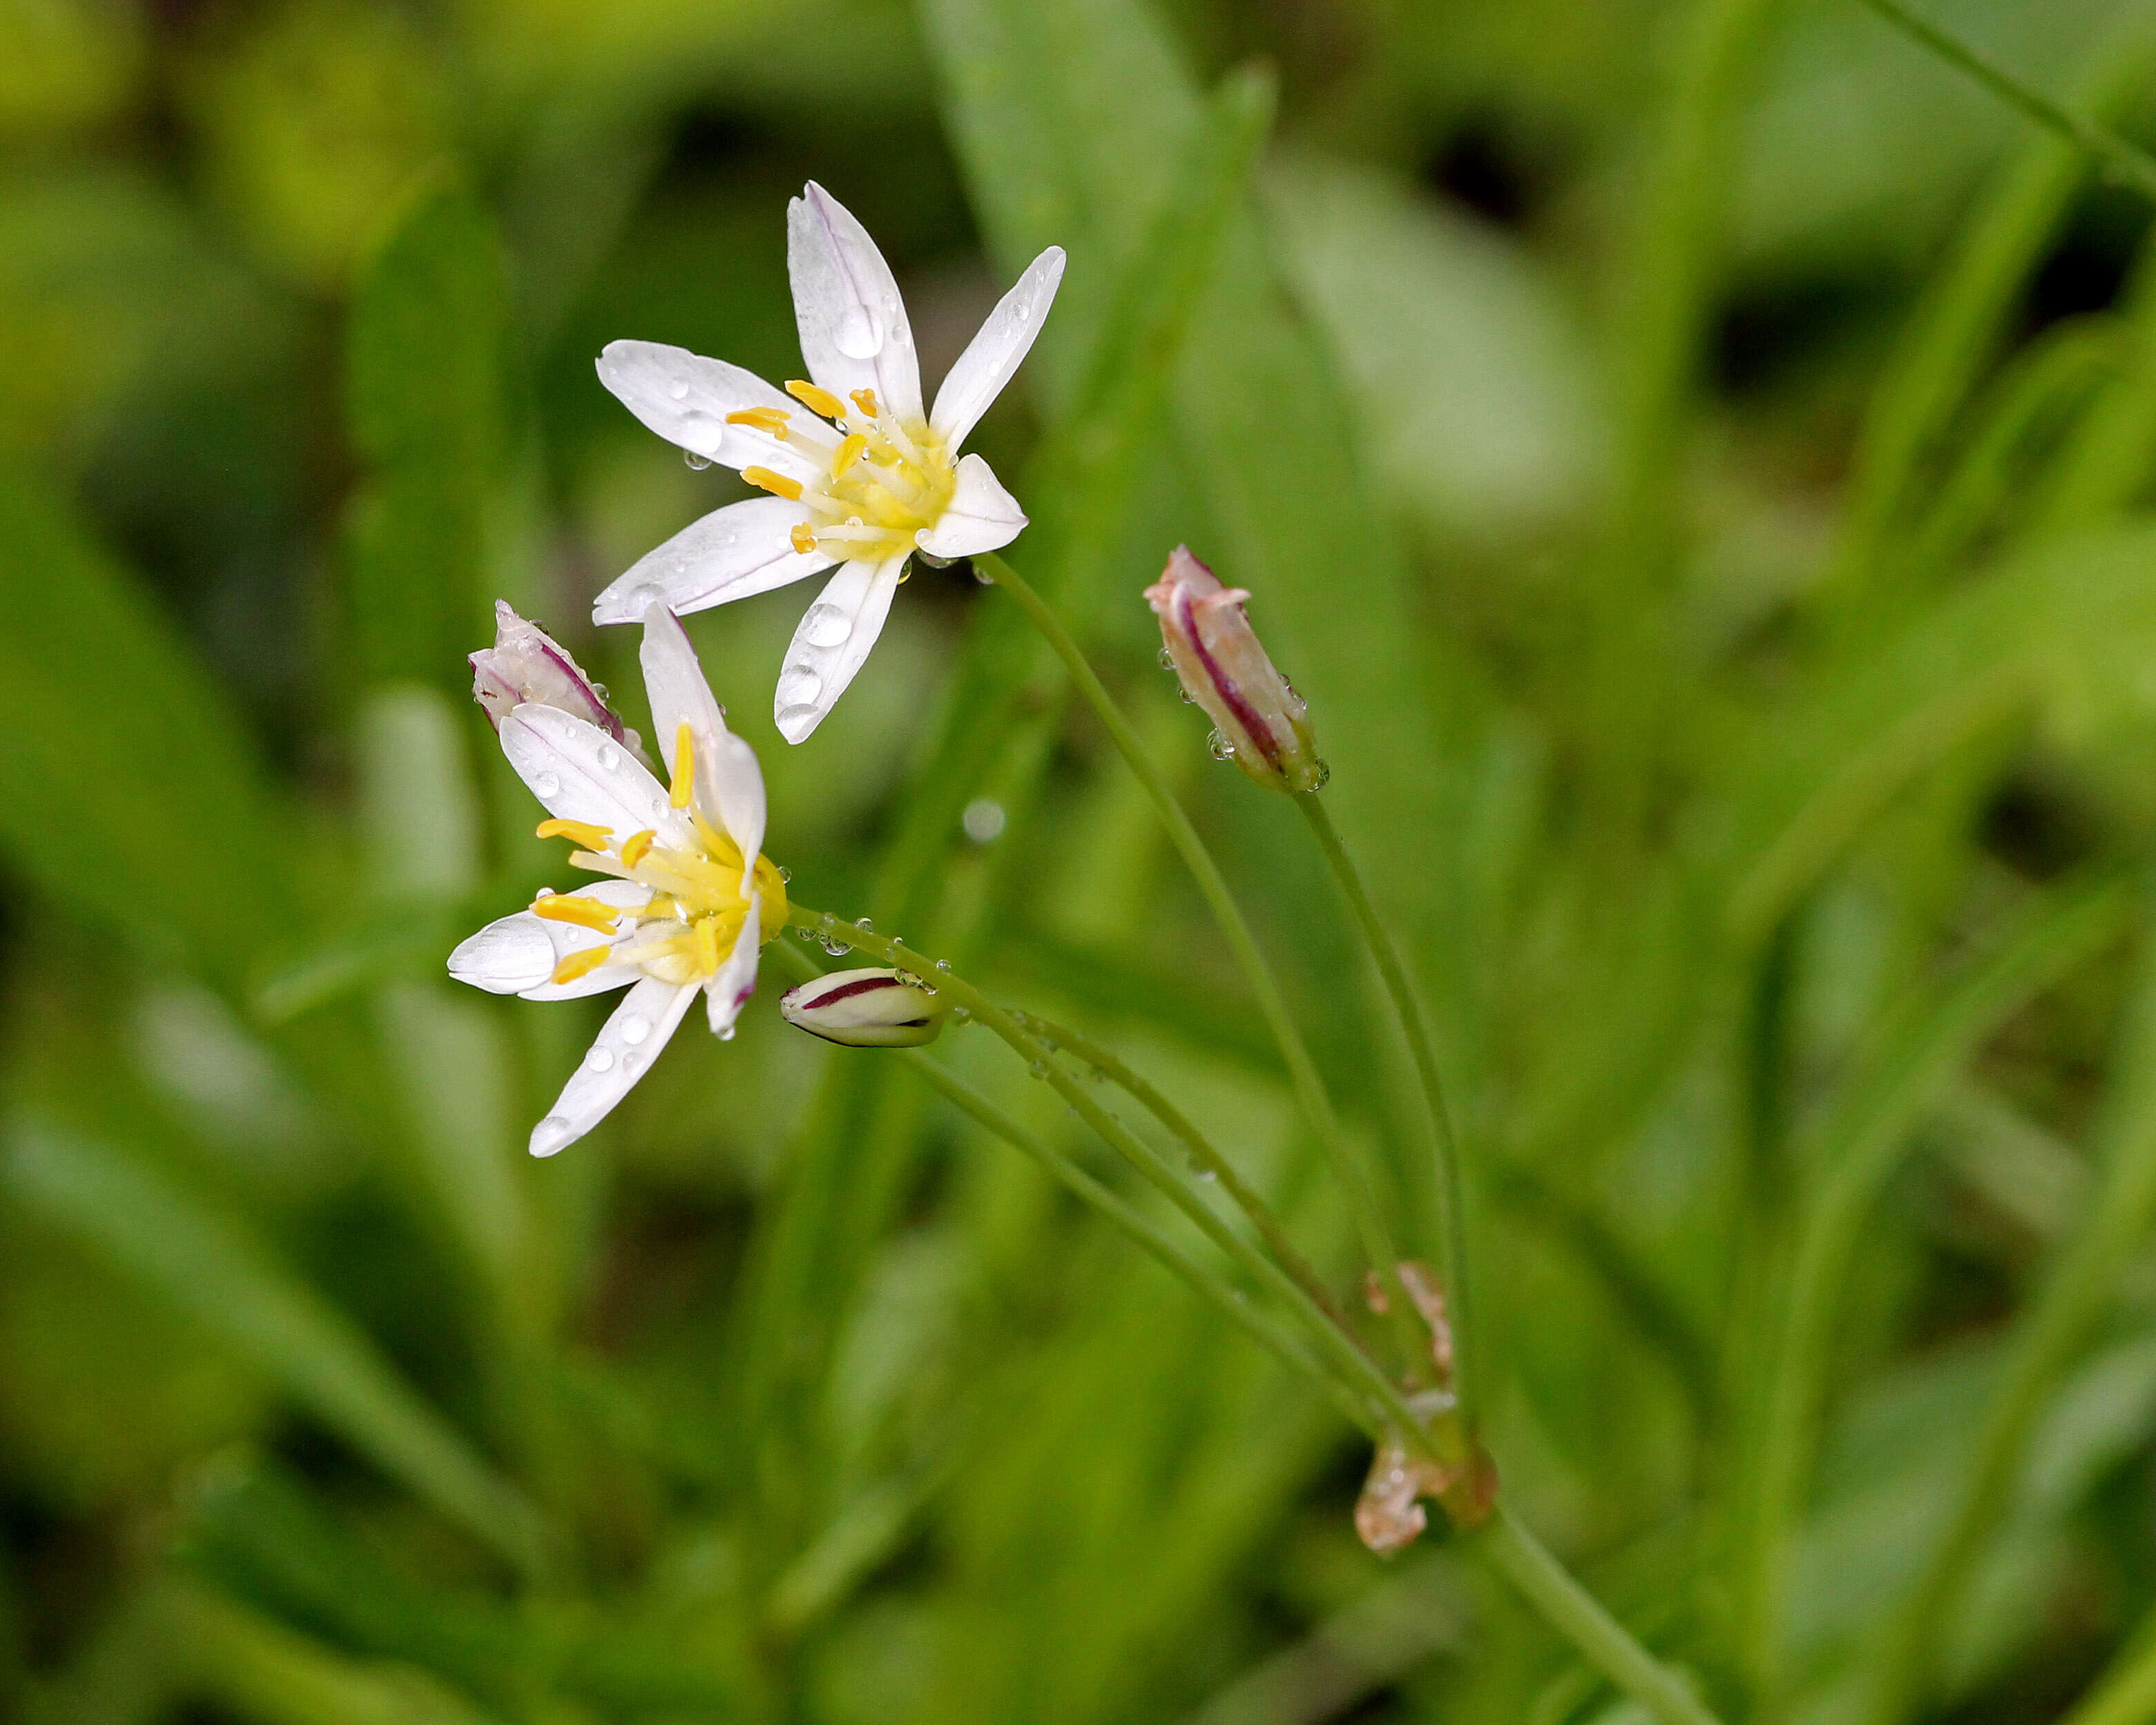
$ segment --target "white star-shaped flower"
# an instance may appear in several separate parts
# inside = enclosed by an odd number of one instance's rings
[[[528,909],[491,923],[457,947],[448,964],[455,978],[489,991],[537,1000],[569,999],[625,987],[629,991],[529,1141],[532,1154],[552,1155],[588,1132],[622,1099],[664,1046],[701,989],[712,1031],[725,1039],[755,986],[759,947],[783,928],[788,909],[782,875],[760,852],[767,819],[764,785],[752,749],[729,731],[680,622],[663,604],[648,608],[641,655],[659,753],[670,763],[671,785],[662,784],[637,757],[632,736],[587,717],[588,684],[571,704],[554,705],[534,688],[497,720],[506,757],[549,814],[538,834],[572,840],[572,865],[608,878],[568,894],[542,893]],[[574,665],[536,630],[510,614],[506,622],[545,642],[547,660]],[[499,655],[475,655],[484,700],[499,667],[478,663]]]
[[[813,182],[789,206],[788,257],[802,350],[810,379],[788,382],[783,393],[743,368],[670,346],[629,340],[609,343],[597,365],[601,381],[648,427],[701,459],[729,466],[771,495],[716,510],[650,552],[598,597],[593,614],[598,624],[639,621],[654,601],[684,614],[740,599],[840,565],[801,622],[786,655],[773,704],[778,730],[792,743],[807,738],[859,670],[880,632],[908,557],[916,552],[946,561],[1004,547],[1028,519],[978,454],[958,455],[962,442],[1016,372],[1045,318],[1064,270],[1064,251],[1051,247],[1034,261],[983,325],[926,411],[912,332],[891,269],[860,222]]]

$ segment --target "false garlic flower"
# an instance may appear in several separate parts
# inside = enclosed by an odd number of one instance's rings
[[[468,655],[474,675],[474,696],[498,732],[502,721],[520,704],[536,703],[557,708],[599,727],[634,751],[640,751],[639,739],[608,706],[606,689],[589,678],[569,654],[538,626],[518,615],[506,600],[495,602],[497,634],[494,646]]]
[[[778,730],[793,744],[812,733],[861,667],[880,632],[909,557],[917,552],[941,562],[1000,548],[1016,536],[1028,519],[979,454],[958,455],[959,446],[1015,372],[1044,322],[1064,270],[1065,253],[1053,246],[1036,258],[985,321],[925,412],[913,334],[891,269],[861,223],[814,182],[789,205],[788,258],[807,380],[788,381],[783,393],[742,367],[656,342],[614,341],[598,361],[598,377],[641,422],[701,461],[730,466],[769,495],[732,505],[703,517],[644,557],[598,596],[593,614],[598,624],[639,621],[654,601],[681,614],[752,596],[839,565],[798,628],[784,659],[773,701]]]
[[[948,1007],[935,991],[910,975],[891,968],[870,968],[832,973],[790,990],[780,999],[779,1011],[789,1024],[829,1041],[853,1047],[918,1046],[937,1040]]]
[[[529,1141],[533,1155],[552,1156],[591,1130],[621,1100],[662,1049],[701,990],[712,1032],[726,1039],[755,985],[759,948],[783,928],[788,910],[783,875],[760,853],[766,824],[765,788],[752,749],[728,730],[680,623],[663,604],[647,611],[641,659],[656,734],[670,762],[671,785],[660,783],[619,732],[557,701],[526,699],[510,708],[496,726],[506,758],[549,814],[537,834],[572,841],[572,865],[608,878],[567,894],[543,891],[527,909],[493,922],[460,944],[448,962],[452,976],[488,991],[536,1000],[571,999],[624,987],[629,991]]]
[[[1214,749],[1263,786],[1292,793],[1312,792],[1324,784],[1328,769],[1317,756],[1306,704],[1273,665],[1250,625],[1244,608],[1249,591],[1227,588],[1184,547],[1176,547],[1160,577],[1143,594],[1159,619],[1166,654],[1188,696],[1204,709],[1216,726]]]

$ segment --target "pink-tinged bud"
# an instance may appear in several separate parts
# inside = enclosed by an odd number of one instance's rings
[[[1260,785],[1293,793],[1314,791],[1324,783],[1327,769],[1317,756],[1306,705],[1273,665],[1250,626],[1244,608],[1247,590],[1225,588],[1185,547],[1178,547],[1171,555],[1161,577],[1144,594],[1160,621],[1166,651],[1185,691],[1214,720],[1215,755],[1232,760]]]
[[[474,675],[474,696],[498,731],[501,721],[519,705],[535,704],[557,708],[594,725],[634,751],[639,742],[608,705],[605,691],[583,671],[568,653],[536,624],[519,617],[506,601],[496,602],[497,636],[494,646],[469,655]]]
[[[932,1041],[939,1034],[948,1006],[937,993],[911,977],[889,968],[865,968],[834,973],[788,991],[779,1001],[780,1013],[788,1022],[829,1041],[855,1047],[916,1046]]]

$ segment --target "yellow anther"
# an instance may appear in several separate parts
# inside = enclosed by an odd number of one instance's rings
[[[670,804],[675,809],[687,809],[691,800],[695,773],[695,752],[692,730],[690,722],[684,719],[678,726],[672,783],[670,790]]]
[[[863,388],[851,393],[850,398],[860,413],[871,420],[880,418],[881,411],[873,388]]]
[[[536,899],[530,907],[532,913],[547,920],[576,923],[606,933],[613,933],[620,912],[598,901],[571,895],[547,895]]]
[[[784,387],[787,393],[824,418],[835,422],[844,416],[844,404],[832,393],[807,381],[796,379],[788,381]]]
[[[569,838],[583,849],[595,851],[603,850],[612,831],[611,828],[592,824],[562,819],[551,819],[539,824],[536,830],[537,838],[547,839],[559,836]]]
[[[790,501],[799,501],[804,489],[800,481],[778,474],[760,465],[751,465],[742,470],[741,477],[751,485]]]
[[[625,868],[634,869],[650,849],[655,837],[655,829],[644,829],[632,835],[622,844],[619,859]]]
[[[716,973],[720,963],[717,918],[706,916],[694,923],[694,935],[696,959],[700,971],[706,976]]]
[[[558,962],[549,980],[557,986],[578,980],[599,967],[611,956],[613,948],[601,944],[571,952]]]
[[[854,432],[843,439],[833,456],[831,469],[834,480],[840,478],[861,459],[867,448],[868,439],[864,434]]]
[[[794,552],[803,555],[814,552],[817,548],[817,539],[810,524],[805,521],[795,524],[790,531],[790,542]]]
[[[784,410],[767,407],[756,407],[730,413],[725,416],[725,424],[747,426],[763,431],[783,439],[790,415]]]

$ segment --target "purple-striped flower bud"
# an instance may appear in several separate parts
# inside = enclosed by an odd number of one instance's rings
[[[948,1007],[939,995],[914,978],[890,968],[864,968],[833,973],[788,991],[778,1003],[783,1017],[796,1026],[831,1042],[857,1047],[916,1046],[933,1040],[940,1032]]]
[[[494,646],[468,655],[474,675],[474,696],[497,730],[508,714],[520,705],[532,704],[556,708],[599,727],[634,751],[639,748],[639,740],[608,705],[605,691],[583,672],[567,651],[537,625],[520,617],[506,601],[496,601],[497,635]]]
[[[1327,769],[1317,757],[1306,705],[1273,665],[1250,626],[1243,606],[1249,592],[1225,587],[1183,546],[1172,552],[1161,577],[1144,594],[1159,619],[1168,655],[1186,692],[1214,720],[1215,755],[1230,759],[1260,785],[1291,793],[1312,792],[1324,783]]]

